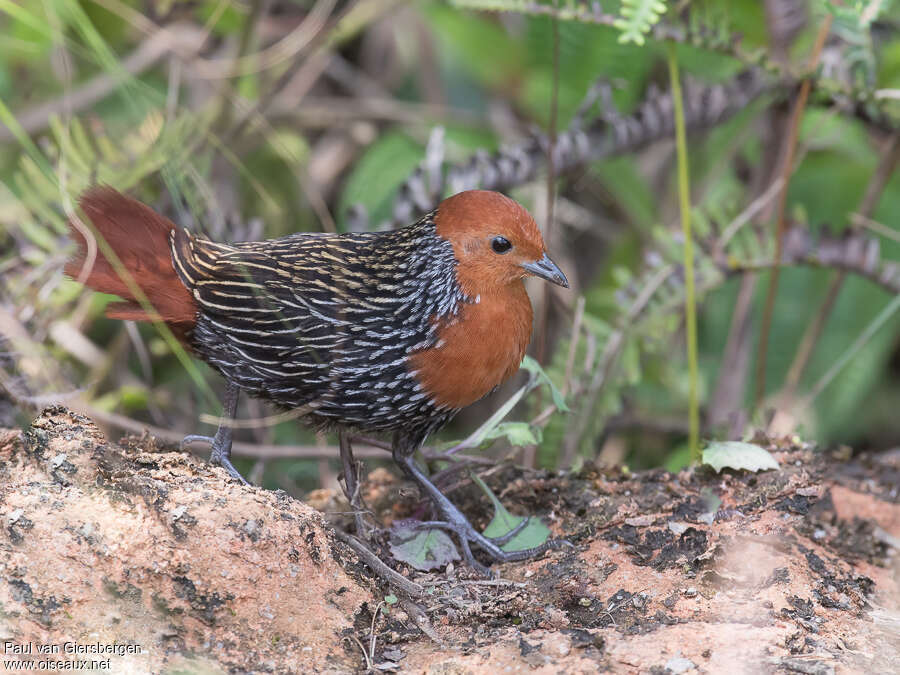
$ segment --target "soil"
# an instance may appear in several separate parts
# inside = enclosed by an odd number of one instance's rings
[[[892,454],[846,459],[792,439],[763,439],[782,468],[758,474],[700,470],[632,472],[591,467],[569,475],[495,467],[484,479],[513,513],[541,515],[554,533],[573,544],[531,561],[498,566],[500,579],[486,580],[460,564],[430,573],[417,572],[389,558],[383,535],[372,545],[386,563],[424,590],[412,599],[388,584],[337,537],[321,513],[282,492],[237,485],[221,470],[145,436],[109,444],[91,421],[58,406],[45,410],[27,430],[0,430],[0,644],[10,659],[10,645],[134,645],[131,653],[77,658],[109,658],[112,672],[349,673],[364,671],[426,673],[853,673],[895,672],[900,653],[900,590],[896,550],[900,536],[900,459]],[[375,470],[365,483],[365,498],[381,523],[424,511],[416,491],[387,471]],[[491,519],[489,503],[476,487],[463,483],[450,496],[482,527]],[[309,501],[330,512],[346,509],[337,495],[319,490]]]

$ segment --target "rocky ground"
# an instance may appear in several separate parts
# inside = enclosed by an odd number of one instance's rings
[[[243,672],[349,673],[367,670],[441,674],[516,672],[766,673],[895,672],[900,653],[900,595],[896,549],[900,534],[900,456],[841,458],[792,442],[771,444],[782,469],[761,474],[657,471],[631,474],[590,468],[569,476],[500,468],[485,479],[512,511],[541,514],[556,533],[575,545],[527,563],[501,565],[499,580],[484,580],[462,566],[425,575],[392,562],[377,540],[376,551],[409,581],[412,597],[389,585],[336,536],[317,510],[282,493],[239,486],[218,469],[145,438],[110,444],[91,421],[62,408],[49,408],[26,430],[0,430],[0,643],[8,660],[15,645],[140,644],[139,653],[108,656],[112,673]],[[367,485],[367,500],[382,521],[417,510],[416,491],[380,470]],[[479,525],[491,519],[488,501],[471,485],[452,494]],[[320,493],[313,502],[334,510],[336,496]]]

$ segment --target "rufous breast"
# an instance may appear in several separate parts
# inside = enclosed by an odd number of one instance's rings
[[[459,314],[452,320],[443,322],[438,329],[438,341],[435,346],[410,356],[410,368],[425,391],[437,405],[455,409],[463,408],[480,399],[514,374],[518,369],[530,340],[532,327],[532,307],[523,284],[519,281],[494,293],[476,298],[477,302],[462,305]]]

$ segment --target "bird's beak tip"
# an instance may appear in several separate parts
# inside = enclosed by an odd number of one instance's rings
[[[569,284],[567,278],[557,265],[556,265],[545,252],[543,256],[540,260],[523,263],[522,266],[528,273],[565,288],[569,288]]]

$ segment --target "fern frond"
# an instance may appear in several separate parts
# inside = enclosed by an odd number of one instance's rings
[[[614,21],[613,25],[622,32],[618,42],[625,43],[633,42],[638,45],[643,45],[647,35],[658,22],[667,9],[665,2],[661,0],[623,0],[619,18]]]
[[[536,16],[551,16],[561,21],[574,21],[586,23],[612,26],[618,18],[614,15],[605,13],[601,10],[599,3],[577,2],[568,2],[558,5],[539,2],[535,0],[451,0],[451,4],[458,8],[479,11],[514,12]]]

